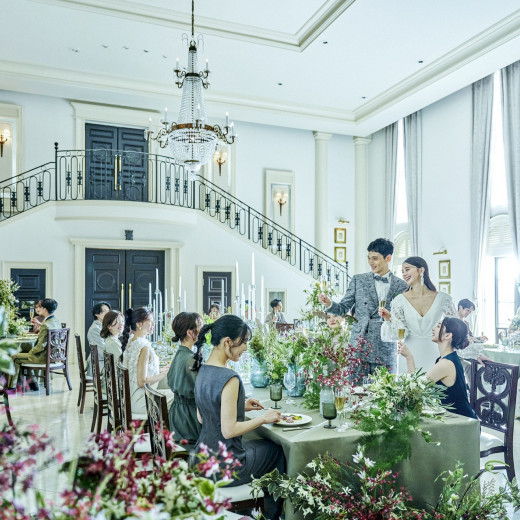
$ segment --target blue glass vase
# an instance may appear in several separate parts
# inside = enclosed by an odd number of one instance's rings
[[[291,397],[302,397],[305,391],[305,379],[303,375],[299,375],[300,367],[293,364],[288,365],[291,367],[296,375],[296,384],[294,388],[289,391],[286,390],[287,395]]]
[[[264,388],[268,386],[269,381],[266,375],[267,368],[265,360],[260,361],[253,357],[250,379],[251,385],[255,388]]]

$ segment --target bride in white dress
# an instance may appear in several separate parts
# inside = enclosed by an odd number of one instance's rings
[[[398,329],[404,329],[406,344],[412,353],[415,360],[416,369],[426,370],[433,366],[438,356],[438,349],[436,344],[432,342],[432,329],[445,317],[457,317],[457,312],[451,297],[446,293],[437,291],[430,279],[428,266],[424,259],[417,257],[410,257],[402,264],[402,273],[404,281],[408,284],[409,289],[393,299],[390,311],[381,307],[378,312],[385,320],[381,328],[381,337],[383,341],[394,341],[398,340]],[[399,373],[407,373],[406,361],[401,357],[399,361]]]

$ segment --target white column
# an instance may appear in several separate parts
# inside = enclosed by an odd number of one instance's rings
[[[315,143],[315,247],[319,250],[325,253],[329,253],[327,245],[330,241],[328,226],[328,200],[327,196],[328,184],[328,146],[327,142],[333,134],[316,131],[313,132]]]
[[[350,275],[362,273],[367,271],[367,247],[371,239],[368,236],[368,203],[367,188],[368,166],[368,146],[371,141],[371,137],[366,138],[360,137],[354,137],[355,163],[355,207],[354,230],[355,237],[354,244],[354,251],[355,255],[354,268],[349,270]]]

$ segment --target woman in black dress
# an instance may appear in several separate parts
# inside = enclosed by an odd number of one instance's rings
[[[446,395],[441,401],[444,406],[449,406],[451,411],[458,414],[477,419],[476,414],[470,406],[468,399],[467,387],[462,364],[456,351],[465,348],[469,345],[468,329],[465,323],[460,319],[447,317],[432,330],[432,341],[437,343],[440,356],[433,367],[428,370],[425,376],[446,388]],[[399,345],[399,353],[406,358],[408,374],[415,371],[415,362],[412,354],[406,345],[400,340]]]

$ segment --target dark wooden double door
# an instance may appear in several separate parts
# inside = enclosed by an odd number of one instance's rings
[[[164,251],[144,250],[90,249],[86,249],[85,264],[86,268],[85,283],[85,335],[93,320],[92,309],[97,302],[108,302],[113,309],[119,310],[123,313],[129,307],[135,308],[149,305],[149,288],[151,283],[152,299],[156,288],[156,269],[158,269],[159,281],[159,288],[164,296],[164,278],[165,260]]]
[[[86,180],[86,199],[109,200],[148,201],[148,145],[144,137],[144,129],[122,128],[103,125],[85,124],[85,158]]]

